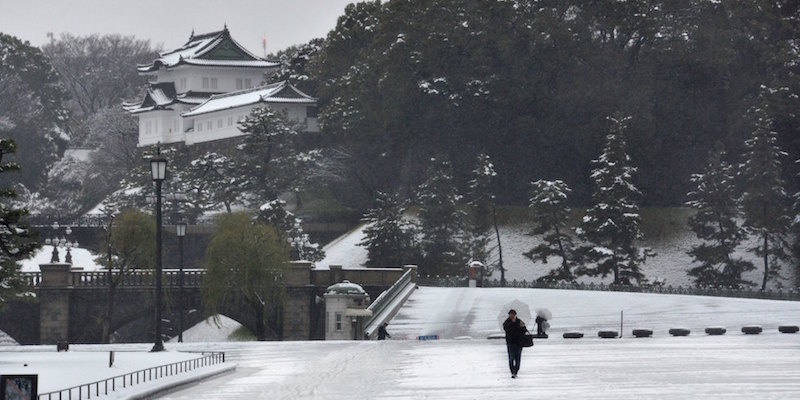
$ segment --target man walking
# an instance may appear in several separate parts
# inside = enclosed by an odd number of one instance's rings
[[[504,321],[503,326],[505,333],[510,370],[513,378],[516,378],[520,367],[522,347],[522,341],[527,330],[523,321],[517,318],[517,312],[512,308],[508,313],[508,318]]]

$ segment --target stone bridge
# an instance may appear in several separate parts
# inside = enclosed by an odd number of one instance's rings
[[[70,264],[41,264],[41,272],[25,274],[36,297],[32,300],[8,300],[0,313],[0,329],[21,344],[54,344],[60,341],[72,343],[100,343],[102,339],[102,317],[109,301],[108,271],[87,272],[72,270]],[[309,262],[293,262],[286,277],[287,296],[284,310],[282,339],[295,340],[324,339],[324,304],[321,299],[328,286],[346,280],[360,284],[374,299],[396,282],[407,269],[417,269],[413,265],[402,268],[367,268],[345,269],[340,266],[331,266],[327,269],[315,269]],[[109,331],[114,332],[137,323],[131,331],[136,332],[128,341],[145,342],[153,340],[154,292],[154,273],[147,269],[126,275],[115,291],[115,304]],[[164,304],[162,315],[165,320],[164,336],[177,336],[177,319],[180,311],[184,310],[184,326],[189,327],[205,319],[204,308],[200,291],[204,270],[184,269],[183,290],[184,306],[180,307],[179,270],[163,270],[162,281]],[[237,321],[253,332],[257,331],[255,318],[242,307],[228,306],[220,313]]]

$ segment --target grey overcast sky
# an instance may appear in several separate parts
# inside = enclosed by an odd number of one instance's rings
[[[232,35],[239,43],[257,55],[263,55],[262,40],[266,36],[266,52],[271,53],[294,44],[304,43],[316,37],[325,37],[329,31],[335,27],[338,17],[343,14],[345,6],[359,0],[0,0],[0,31],[30,42],[33,46],[40,46],[48,42],[47,33],[52,31],[57,38],[62,32],[78,35],[118,33],[125,35],[132,35],[139,39],[149,39],[153,45],[159,45],[165,50],[176,48],[186,42],[191,32],[202,33],[221,30],[226,23]]]

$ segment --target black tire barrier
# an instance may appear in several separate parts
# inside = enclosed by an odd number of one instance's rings
[[[652,336],[653,332],[651,329],[635,329],[632,331],[632,335],[638,338],[641,338],[648,337]]]
[[[741,331],[745,334],[760,334],[763,330],[761,326],[753,325],[749,325],[751,326],[745,326],[741,328]]]
[[[795,325],[783,325],[778,327],[779,332],[782,333],[792,334],[796,333],[800,331],[800,327],[799,327]]]
[[[673,328],[669,330],[669,334],[673,336],[687,336],[692,332],[688,329],[682,328]]]
[[[598,335],[600,338],[609,339],[617,338],[618,334],[618,331],[604,330],[604,331],[600,331],[599,330]]]
[[[727,332],[726,328],[722,327],[708,327],[710,328],[705,328],[705,333],[709,335],[723,335]]]
[[[566,339],[576,339],[583,338],[584,334],[580,332],[566,332],[561,336]]]

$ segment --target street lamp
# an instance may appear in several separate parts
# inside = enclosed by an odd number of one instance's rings
[[[160,153],[160,148],[157,148],[157,154],[150,159],[151,173],[152,178],[156,185],[156,265],[155,312],[155,331],[154,346],[151,351],[156,352],[164,350],[162,336],[162,242],[161,186],[166,177],[167,161]]]
[[[186,232],[187,224],[185,221],[181,220],[176,225],[176,234],[179,239],[179,317],[179,329],[178,342],[183,343],[184,319],[184,273],[183,269],[184,263],[184,252],[183,243]]]

